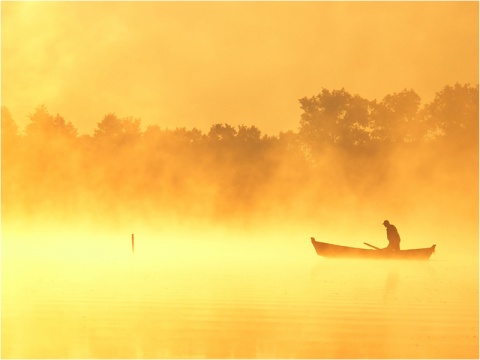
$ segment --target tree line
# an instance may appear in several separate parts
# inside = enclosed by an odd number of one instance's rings
[[[327,205],[343,194],[374,192],[376,185],[395,182],[395,163],[411,159],[419,153],[425,154],[417,165],[419,169],[434,162],[447,172],[459,166],[458,159],[470,159],[464,171],[471,171],[471,166],[478,168],[478,86],[456,84],[443,87],[430,103],[422,105],[420,97],[411,89],[385,96],[381,101],[367,99],[344,90],[323,90],[317,95],[300,99],[301,114],[298,131],[281,132],[275,136],[263,134],[256,126],[213,124],[206,134],[195,128],[162,129],[159,125],[151,125],[142,130],[141,119],[119,117],[112,112],[98,122],[93,134],[79,134],[74,125],[59,115],[51,115],[45,106],[39,106],[29,117],[29,122],[21,132],[6,106],[2,108],[2,214],[32,215],[43,212],[72,216],[89,212],[114,216],[128,212],[150,216],[157,213],[165,213],[220,218],[263,214],[282,209],[301,208],[308,212],[308,201]]]

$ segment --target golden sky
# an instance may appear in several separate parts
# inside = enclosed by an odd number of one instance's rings
[[[106,113],[114,112],[121,117],[131,116],[142,119],[142,125],[159,124],[162,128],[193,127],[206,131],[215,123],[255,125],[264,133],[275,135],[280,131],[297,130],[300,114],[298,99],[318,94],[322,88],[346,90],[372,100],[411,87],[427,102],[448,83],[478,83],[479,39],[478,2],[160,2],[2,2],[2,104],[8,107],[14,119],[22,129],[36,106],[44,103],[52,114],[60,114],[83,134],[91,133]]]

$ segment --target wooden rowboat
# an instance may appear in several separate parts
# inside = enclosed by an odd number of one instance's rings
[[[400,259],[423,260],[428,260],[435,250],[436,245],[434,245],[429,248],[411,249],[396,251],[392,251],[384,249],[378,249],[380,250],[357,248],[337,245],[316,241],[312,236],[311,240],[317,254],[320,256],[335,258],[358,258],[381,259]]]

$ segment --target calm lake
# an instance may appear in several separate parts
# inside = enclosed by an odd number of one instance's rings
[[[116,239],[103,236],[85,241],[79,236],[68,242],[44,241],[35,236],[14,240],[6,235],[2,245],[2,358],[317,358],[478,358],[478,260],[449,259],[439,246],[429,262],[328,260],[317,256],[308,238],[294,246],[277,247],[266,244],[217,238],[212,241],[182,238],[163,241],[136,234],[135,254],[130,248],[130,234],[125,234],[121,247]]]

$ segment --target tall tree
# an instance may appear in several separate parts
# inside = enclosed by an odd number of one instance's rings
[[[97,127],[94,131],[94,140],[95,140],[101,143],[106,141],[105,145],[123,145],[133,142],[139,138],[141,133],[140,126],[141,122],[140,119],[127,118],[121,119],[113,113],[109,113],[97,125]]]
[[[237,132],[231,125],[225,124],[214,124],[210,129],[208,134],[208,138],[211,140],[216,141],[222,141],[227,142],[232,140],[236,136]]]
[[[437,93],[434,100],[425,106],[425,121],[429,129],[430,137],[444,138],[447,141],[456,143],[463,146],[478,146],[479,122],[479,90],[478,83],[475,87],[469,84],[461,85],[457,83],[453,86],[445,86],[441,91]]]
[[[300,129],[299,133],[301,137],[310,147],[314,152],[321,152],[325,145],[334,145],[349,150],[353,150],[368,143],[372,132],[372,125],[370,117],[372,104],[369,100],[364,99],[357,95],[354,96],[343,89],[330,91],[324,88],[321,93],[310,98],[304,98],[300,99],[301,107],[303,111],[300,121]]]
[[[18,127],[16,123],[14,121],[8,108],[2,105],[1,110],[1,122],[2,142],[9,139],[14,139],[18,137],[19,136],[18,131]]]
[[[404,143],[418,141],[422,136],[422,130],[418,115],[421,99],[415,91],[406,89],[400,92],[385,96],[382,101],[375,106],[372,113],[373,129],[372,138],[380,142],[387,143]]]
[[[45,141],[46,143],[58,140],[71,140],[77,136],[77,131],[74,127],[71,122],[67,122],[58,114],[54,117],[49,114],[45,106],[43,105],[37,107],[34,113],[29,116],[30,120],[25,129],[25,134],[29,141]]]

